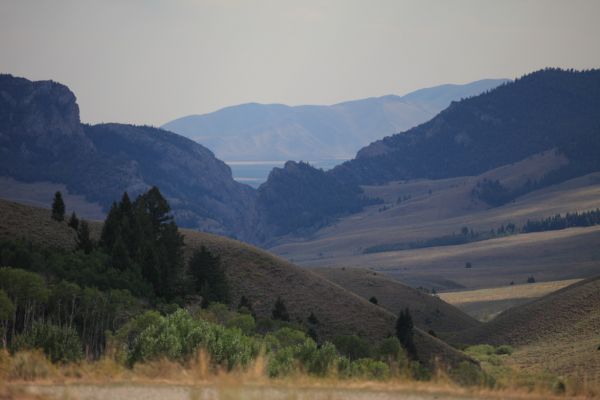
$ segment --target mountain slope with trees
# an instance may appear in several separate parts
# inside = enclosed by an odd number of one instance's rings
[[[247,238],[255,217],[254,208],[255,191],[234,181],[229,167],[198,143],[167,131],[150,127],[115,124],[86,125],[81,123],[75,96],[66,86],[50,81],[32,81],[7,75],[0,75],[0,176],[6,176],[22,182],[37,182],[46,181],[65,184],[70,192],[84,195],[88,201],[101,203],[106,212],[114,199],[119,198],[124,191],[136,196],[154,185],[159,185],[172,205],[176,220],[182,225]]]
[[[377,342],[395,333],[396,315],[340,287],[321,277],[262,250],[241,242],[211,234],[188,230],[180,230],[184,240],[183,257],[185,266],[204,249],[218,259],[227,280],[229,305],[236,308],[239,303],[249,304],[257,318],[271,319],[273,307],[279,297],[284,301],[290,321],[301,325],[308,324],[312,313],[318,322],[313,328],[320,340],[331,339],[340,335],[358,335],[370,341]],[[0,200],[0,210],[10,218],[0,220],[0,241],[22,238],[26,240],[25,246],[47,246],[51,243],[67,255],[77,247],[77,238],[66,221],[59,222],[52,220],[50,211]],[[425,364],[432,366],[434,357],[439,357],[452,366],[469,359],[443,342],[415,327],[414,339],[419,357]],[[117,245],[112,245],[111,257],[107,260],[98,255],[95,264],[79,270],[70,270],[82,286],[91,285],[87,280],[94,276],[94,266],[113,263]],[[112,229],[97,222],[90,222],[91,238],[103,245],[102,237]],[[119,276],[119,268],[112,268],[96,278],[104,281]],[[50,276],[67,273],[69,270],[43,268],[38,271]],[[120,221],[118,231],[122,231],[128,224],[113,216],[108,221]],[[128,285],[132,280],[123,281],[116,279],[109,285]],[[42,234],[37,227],[48,222],[51,226]],[[53,238],[65,237],[64,242],[48,241]],[[121,210],[126,202],[120,201],[116,207]],[[19,252],[5,252],[3,257],[9,254],[19,254]],[[135,262],[131,264],[135,273],[137,269]],[[182,301],[172,296],[172,301]],[[127,286],[122,286],[120,290],[125,290]]]
[[[529,74],[481,95],[455,102],[430,121],[412,129],[377,141],[360,150],[356,158],[335,168],[331,174],[342,181],[363,184],[375,184],[404,179],[423,178],[435,179],[459,176],[476,175],[493,168],[519,161],[531,155],[555,148],[566,155],[570,162],[568,167],[571,177],[598,170],[600,161],[596,156],[600,146],[600,70],[579,71],[567,71],[556,69],[546,69]]]

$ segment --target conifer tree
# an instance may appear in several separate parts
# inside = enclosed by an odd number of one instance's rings
[[[55,194],[52,205],[52,219],[59,221],[59,222],[64,221],[65,211],[65,205],[60,191],[57,191]]]
[[[272,311],[272,319],[277,320],[279,320],[289,322],[290,318],[286,307],[284,301],[280,298],[282,297],[277,297],[274,307]]]
[[[78,240],[78,249],[83,250],[88,255],[93,249],[94,245],[90,237],[89,225],[88,222],[82,219],[79,224],[77,242]]]
[[[68,221],[68,226],[77,231],[79,226],[79,220],[75,212],[72,212],[72,213]]]
[[[202,304],[205,308],[211,302],[229,303],[229,288],[225,274],[220,264],[220,258],[211,254],[203,245],[200,250],[195,252],[189,262],[189,272],[192,277],[194,284],[194,289],[202,296],[203,300]],[[251,307],[246,299],[248,307],[251,311]]]
[[[416,359],[417,355],[416,348],[414,344],[414,327],[412,319],[410,312],[408,308],[404,309],[406,310],[401,310],[398,317],[396,324],[396,335],[398,339],[407,352],[407,353],[412,359]]]

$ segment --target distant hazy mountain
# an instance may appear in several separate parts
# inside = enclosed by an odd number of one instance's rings
[[[359,191],[346,191],[344,199],[335,199],[332,193],[324,197],[320,193],[328,188],[383,184],[392,181],[422,178],[436,179],[463,176],[473,176],[498,167],[516,162],[534,154],[555,149],[569,160],[568,164],[546,175],[538,181],[519,189],[525,192],[534,187],[541,187],[600,170],[600,69],[581,72],[547,69],[532,73],[484,94],[454,103],[429,121],[404,132],[389,136],[374,142],[359,151],[357,157],[321,174],[305,166],[298,168],[291,164],[282,169],[275,169],[259,190],[258,205],[264,222],[277,221],[276,235],[285,232],[328,223],[333,217],[352,212],[361,204]],[[338,203],[338,208],[329,208],[323,202],[331,198]],[[282,218],[285,215],[294,215],[294,220]]]
[[[430,119],[445,108],[453,101],[476,95],[496,87],[506,81],[502,79],[486,79],[463,85],[443,85],[416,91],[404,96],[391,95],[346,102],[328,106],[305,105],[292,107],[280,104],[260,104],[252,103],[229,107],[209,114],[185,116],[165,124],[163,128],[180,134],[196,141],[212,150],[222,160],[308,160],[343,158],[352,158],[360,148],[387,135],[406,130]]]

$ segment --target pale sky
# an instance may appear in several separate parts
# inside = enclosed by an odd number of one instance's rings
[[[119,122],[160,125],[180,116],[210,112],[226,106],[248,102],[299,104],[330,104],[346,100],[406,92],[443,83],[463,83],[484,78],[511,78],[548,66],[582,69],[600,67],[600,0],[594,0],[402,1],[364,0],[315,1],[121,0],[38,0],[0,0],[0,71],[36,80],[51,79],[68,85],[77,95],[83,122]]]

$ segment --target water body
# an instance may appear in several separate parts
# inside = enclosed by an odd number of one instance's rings
[[[279,167],[279,168],[283,167],[286,161],[225,161],[230,167],[232,171],[233,177],[236,181],[249,185],[255,188],[257,188],[267,180],[269,174],[273,168]],[[347,159],[327,159],[325,160],[320,160],[308,161],[309,164],[316,168],[328,170],[342,163]]]

